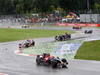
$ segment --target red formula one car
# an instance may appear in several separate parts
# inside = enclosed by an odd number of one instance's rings
[[[80,26],[73,26],[73,29],[82,29],[82,27]]]
[[[27,48],[35,45],[35,41],[33,40],[27,40],[26,42],[22,43],[19,44],[19,49],[22,48]]]
[[[36,61],[37,65],[44,65],[51,66],[53,68],[69,68],[67,67],[68,63],[67,60],[64,58],[60,59],[59,57],[51,57],[49,53],[44,53],[41,55],[37,55]]]

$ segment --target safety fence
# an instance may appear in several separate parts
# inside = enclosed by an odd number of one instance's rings
[[[4,25],[8,24],[11,25],[11,24],[15,25],[28,24],[32,24],[37,23],[35,24],[40,23],[40,24],[43,23],[93,23],[95,24],[100,23],[100,10],[96,9],[98,10],[92,10],[88,11],[84,10],[76,10],[62,11],[56,11],[48,12],[42,13],[44,12],[40,13],[42,12],[38,13],[26,14],[18,14],[4,15],[0,15],[0,25]]]

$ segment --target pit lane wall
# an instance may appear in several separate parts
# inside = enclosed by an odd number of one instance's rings
[[[100,27],[100,24],[87,23],[56,23],[56,26],[76,26],[89,27]]]

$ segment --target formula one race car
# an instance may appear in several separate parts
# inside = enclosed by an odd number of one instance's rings
[[[58,41],[65,41],[71,38],[71,35],[66,33],[63,35],[55,36],[55,40]]]
[[[69,68],[67,67],[68,63],[67,60],[64,58],[60,59],[59,57],[55,58],[57,57],[51,57],[49,53],[44,53],[41,55],[37,55],[36,61],[37,65],[47,65],[52,67],[53,68]]]
[[[80,26],[73,26],[73,29],[82,29],[82,27]]]
[[[85,34],[89,34],[93,33],[93,30],[85,30],[84,32]]]
[[[35,45],[35,41],[33,40],[27,40],[26,42],[22,43],[19,44],[19,48],[27,48]]]
[[[22,28],[29,28],[29,25],[22,25]]]

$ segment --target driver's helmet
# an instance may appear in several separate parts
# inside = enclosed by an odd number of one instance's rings
[[[50,56],[50,53],[46,54],[49,56]]]
[[[43,58],[42,54],[41,56],[40,54],[40,58]]]
[[[44,59],[45,57],[47,54],[48,53],[43,53],[43,55]]]
[[[31,41],[32,40],[28,39],[27,42],[30,43]]]
[[[67,32],[64,34],[67,35]]]
[[[58,57],[57,55],[57,59],[61,59]]]

